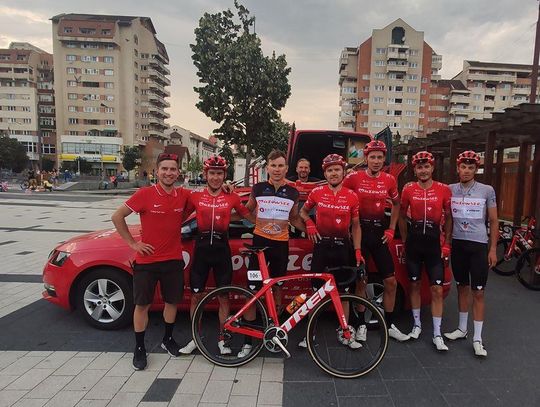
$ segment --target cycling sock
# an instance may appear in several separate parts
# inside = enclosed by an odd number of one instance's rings
[[[441,336],[441,327],[442,317],[432,317],[433,323],[433,337]]]
[[[165,332],[163,340],[168,340],[173,337],[172,336],[175,323],[169,323],[165,322]]]
[[[421,311],[419,307],[418,309],[412,309],[412,312],[415,326],[421,327],[421,323],[420,314]]]
[[[385,320],[387,324],[388,328],[390,328],[393,323],[393,316],[394,312],[392,311],[385,311]]]
[[[459,312],[459,323],[458,328],[463,332],[467,332],[468,314],[468,312]]]
[[[144,337],[145,339],[145,331],[140,331],[142,332],[135,332],[136,346],[139,348],[145,348]]]
[[[477,320],[473,321],[474,327],[474,334],[473,341],[482,341],[482,335],[483,321],[475,321]]]

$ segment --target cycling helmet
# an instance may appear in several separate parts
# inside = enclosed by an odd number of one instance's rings
[[[379,140],[374,140],[367,143],[364,147],[363,151],[364,153],[364,157],[367,157],[370,152],[375,151],[380,151],[384,153],[386,156],[387,150],[385,143]]]
[[[332,165],[340,165],[344,168],[345,168],[347,164],[341,155],[335,154],[329,154],[324,158],[322,162],[322,166],[323,170],[326,170],[326,168]]]
[[[462,163],[479,165],[480,161],[480,156],[475,152],[471,150],[467,150],[458,155],[457,162],[458,165]]]
[[[417,153],[412,157],[412,163],[413,167],[419,164],[428,163],[432,165],[435,163],[434,157],[430,152],[426,151],[421,151]]]
[[[215,155],[210,157],[204,161],[203,166],[204,171],[206,171],[210,169],[216,169],[226,171],[227,167],[227,161],[222,157],[218,155]]]

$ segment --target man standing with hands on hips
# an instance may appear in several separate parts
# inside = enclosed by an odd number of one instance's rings
[[[177,305],[181,300],[183,292],[183,277],[184,263],[182,259],[181,225],[189,192],[182,188],[175,188],[174,184],[179,175],[177,154],[161,153],[157,159],[157,183],[140,189],[115,211],[112,220],[119,234],[136,253],[133,265],[133,292],[135,307],[133,319],[136,343],[133,359],[133,369],[144,370],[147,365],[147,356],[144,340],[145,332],[148,322],[148,312],[153,301],[156,284],[159,280],[162,295],[165,305],[163,313],[165,324],[165,331],[161,347],[174,357],[179,356],[179,346],[172,337],[177,311]],[[133,212],[139,213],[141,224],[141,241],[136,241],[131,234],[125,220]]]

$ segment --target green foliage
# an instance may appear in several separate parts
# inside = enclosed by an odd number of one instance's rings
[[[123,151],[122,163],[125,170],[129,172],[138,166],[141,162],[142,155],[139,146],[126,146]]]
[[[192,157],[187,166],[187,171],[191,173],[193,176],[197,176],[198,174],[202,172],[203,164],[198,155],[194,157],[193,158]]]
[[[9,137],[9,136],[5,134],[0,137],[0,168],[9,169],[15,172],[20,172],[28,166],[29,160],[28,156],[27,156],[25,147],[17,140]]]
[[[256,148],[256,155],[266,158],[269,153],[274,149],[277,149],[286,152],[291,128],[290,124],[282,121],[280,117],[272,121],[270,128],[267,132],[262,133],[262,136]]]
[[[226,159],[228,164],[227,172],[227,176],[226,179],[229,180],[234,180],[234,173],[235,159],[234,154],[230,146],[226,144],[225,143],[219,152],[219,156],[220,155]]]
[[[213,14],[205,13],[199,21],[199,25],[195,30],[196,42],[190,46],[193,52],[192,58],[197,69],[197,75],[202,86],[193,88],[200,95],[196,107],[221,126],[214,130],[214,134],[226,144],[246,147],[246,183],[249,175],[248,168],[252,153],[272,127],[272,122],[279,118],[278,111],[283,108],[291,92],[288,77],[290,71],[284,55],[276,56],[274,52],[271,57],[264,56],[261,47],[261,42],[257,34],[250,32],[254,23],[254,19],[246,8],[235,1],[236,14],[229,9]]]

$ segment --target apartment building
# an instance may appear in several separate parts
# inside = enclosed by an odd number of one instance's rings
[[[500,112],[509,107],[522,103],[529,102],[531,86],[532,65],[485,62],[465,60],[463,64],[463,70],[453,78],[462,82],[470,91],[470,96],[466,120],[490,118],[493,112]],[[540,96],[537,96],[536,103],[540,103]]]
[[[22,143],[26,149],[32,167],[36,169],[40,168],[44,157],[56,161],[56,139],[53,82],[53,56],[39,48],[27,43],[10,43],[9,49],[0,49],[0,134],[6,134]]]
[[[216,137],[205,138],[191,131],[176,125],[173,125],[165,132],[170,139],[169,144],[180,145],[187,147],[191,158],[197,157],[202,161],[217,153],[218,145]]]
[[[424,33],[413,28],[400,18],[381,29],[373,29],[371,37],[367,39],[357,48],[346,47],[341,53],[339,66],[340,106],[338,126],[339,130],[352,130],[376,133],[388,126],[406,137],[425,137],[428,128],[430,88],[431,81],[440,79],[438,73],[442,66],[442,56],[438,55],[424,40]]]
[[[56,119],[60,160],[69,162],[81,157],[92,162],[94,174],[106,173],[113,174],[121,168],[121,153],[123,146],[137,145],[143,147],[143,161],[153,162],[158,153],[164,149],[167,138],[165,131],[168,127],[164,120],[171,116],[164,110],[171,105],[166,99],[170,94],[166,87],[170,85],[168,64],[169,60],[165,46],[156,38],[156,31],[150,18],[145,17],[77,14],[62,14],[52,17],[53,47],[55,74]]]
[[[459,125],[464,121],[468,120],[471,100],[471,91],[460,81],[455,79],[451,80],[439,79],[431,81],[428,115],[428,121],[427,134],[443,129]]]

